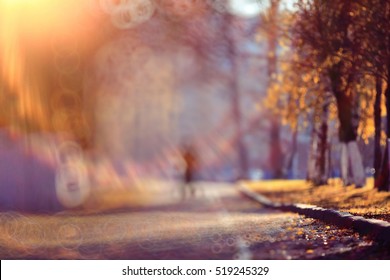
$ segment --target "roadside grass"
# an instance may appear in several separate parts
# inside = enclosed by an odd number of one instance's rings
[[[361,188],[356,188],[353,186],[343,186],[340,179],[336,178],[329,180],[328,185],[315,186],[304,180],[277,180],[255,181],[250,181],[243,183],[251,190],[260,193],[275,202],[286,203],[301,203],[314,205],[326,208],[335,209],[357,215],[363,216],[367,218],[374,218],[384,220],[390,222],[390,192],[378,192],[373,186],[373,179],[369,178],[365,187]]]

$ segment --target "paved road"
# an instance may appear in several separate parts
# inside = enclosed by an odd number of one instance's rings
[[[164,203],[107,213],[83,215],[75,215],[67,213],[51,216],[22,215],[15,213],[1,213],[0,218],[0,259],[162,259],[310,259],[314,258],[347,259],[389,258],[389,254],[382,252],[379,246],[347,230],[341,230],[295,214],[268,210],[240,195],[235,186],[230,184],[198,183],[196,187],[197,192],[196,197],[189,197],[184,201],[174,195],[164,199]]]

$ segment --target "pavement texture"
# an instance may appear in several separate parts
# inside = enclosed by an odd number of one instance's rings
[[[37,215],[8,212],[0,212],[0,259],[181,259],[357,259],[390,259],[389,251],[370,239],[355,233],[350,229],[342,229],[296,213],[281,211],[262,206],[256,201],[241,194],[236,185],[201,182],[196,185],[196,194],[182,199],[178,194],[165,192],[161,201],[152,205],[114,210],[102,213],[85,213],[63,212],[56,215]]]
[[[243,194],[264,206],[270,209],[278,210],[296,213],[320,220],[326,223],[335,225],[339,227],[351,229],[363,235],[367,235],[371,238],[384,243],[390,244],[390,223],[386,221],[375,219],[368,219],[361,216],[353,215],[347,212],[338,211],[333,209],[328,209],[314,205],[290,203],[282,203],[274,202],[263,195],[252,191],[243,184],[240,184],[240,189]]]

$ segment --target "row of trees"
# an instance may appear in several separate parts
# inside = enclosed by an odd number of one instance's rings
[[[338,123],[338,137],[341,144],[341,173],[344,184],[354,184],[359,187],[365,185],[365,173],[357,142],[359,136],[367,141],[374,137],[375,155],[373,165],[375,169],[375,185],[381,190],[388,190],[389,181],[387,149],[383,149],[384,140],[390,138],[390,114],[384,114],[390,110],[390,1],[386,0],[333,1],[313,0],[299,0],[296,4],[296,10],[285,14],[283,24],[278,25],[279,45],[288,47],[279,53],[279,69],[275,74],[274,82],[269,88],[267,104],[274,108],[276,103],[283,108],[278,113],[296,130],[306,122],[311,122],[313,127],[312,149],[314,154],[309,165],[309,179],[318,184],[326,183],[328,175],[327,167],[329,160],[328,127],[330,123]],[[386,129],[382,131],[382,118],[386,115],[387,120]]]
[[[295,141],[297,131],[308,123],[312,123],[312,159],[309,164],[309,178],[317,184],[325,183],[328,177],[329,155],[329,125],[338,124],[339,139],[342,144],[341,162],[344,184],[365,185],[365,174],[357,143],[359,136],[366,140],[375,139],[375,160],[374,164],[377,188],[386,189],[388,185],[388,159],[383,148],[384,140],[390,136],[390,114],[386,114],[390,108],[389,70],[390,66],[390,1],[382,0],[334,1],[298,0],[294,12],[280,10],[281,0],[268,0],[269,6],[261,15],[263,36],[267,41],[268,54],[266,58],[268,67],[267,78],[270,131],[270,149],[269,162],[273,177],[284,176],[279,114],[291,125]],[[8,67],[2,68],[2,91],[17,92],[22,91],[17,100],[1,96],[2,103],[19,102],[23,119],[36,119],[39,114],[32,110],[23,110],[26,104],[42,114],[41,120],[47,122],[46,127],[55,130],[74,130],[80,141],[92,141],[93,135],[84,135],[88,129],[94,131],[94,116],[87,118],[85,125],[64,124],[76,110],[84,113],[81,104],[84,104],[82,72],[89,67],[84,67],[104,40],[114,37],[122,32],[138,38],[153,49],[160,50],[163,44],[168,48],[180,46],[190,48],[198,64],[192,74],[187,78],[212,84],[216,81],[225,85],[229,92],[228,97],[238,137],[234,142],[238,156],[241,176],[247,175],[251,165],[244,139],[244,129],[247,116],[242,112],[243,96],[238,84],[240,52],[240,20],[226,9],[220,10],[219,2],[226,8],[229,1],[207,1],[208,5],[202,1],[185,1],[191,4],[182,6],[171,0],[155,2],[160,8],[156,10],[149,20],[128,30],[113,30],[112,26],[106,23],[110,17],[103,14],[97,18],[107,26],[106,35],[97,36],[78,54],[77,71],[64,71],[61,62],[69,66],[69,57],[56,50],[52,59],[42,60],[29,66],[29,60],[18,62],[22,57],[33,56],[33,51],[26,52],[21,46],[12,47],[13,39],[23,35],[15,24],[15,30],[7,28],[19,18],[5,18],[0,39],[3,43],[0,51],[4,57],[1,64],[10,66],[21,65],[23,69]],[[57,83],[64,87],[68,97],[70,84],[77,84],[71,89],[81,108],[65,108],[70,114],[59,114],[57,108],[45,109],[49,104],[68,103],[50,92],[56,92]],[[27,91],[23,88],[17,88],[25,83],[26,75],[46,90]],[[382,130],[382,116],[387,116],[387,128]],[[0,119],[20,114],[14,110]],[[30,73],[42,73],[42,77],[32,77]],[[114,1],[97,1],[103,3],[120,4]],[[37,57],[49,56],[42,50]],[[19,74],[12,73],[8,69],[21,70]],[[49,121],[51,114],[60,116]],[[52,124],[56,118],[61,125]],[[187,86],[187,81],[182,81],[182,87]],[[21,78],[15,84],[15,76]],[[91,108],[97,105],[91,102]],[[42,64],[41,70],[36,67]],[[88,95],[89,100],[95,99]]]

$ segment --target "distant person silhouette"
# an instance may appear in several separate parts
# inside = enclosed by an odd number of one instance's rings
[[[182,197],[184,200],[189,192],[190,196],[194,196],[195,194],[194,179],[195,181],[195,172],[197,168],[198,165],[195,153],[193,147],[189,146],[183,149],[182,158],[183,156],[184,164],[185,164],[184,171],[184,184],[182,192]]]

